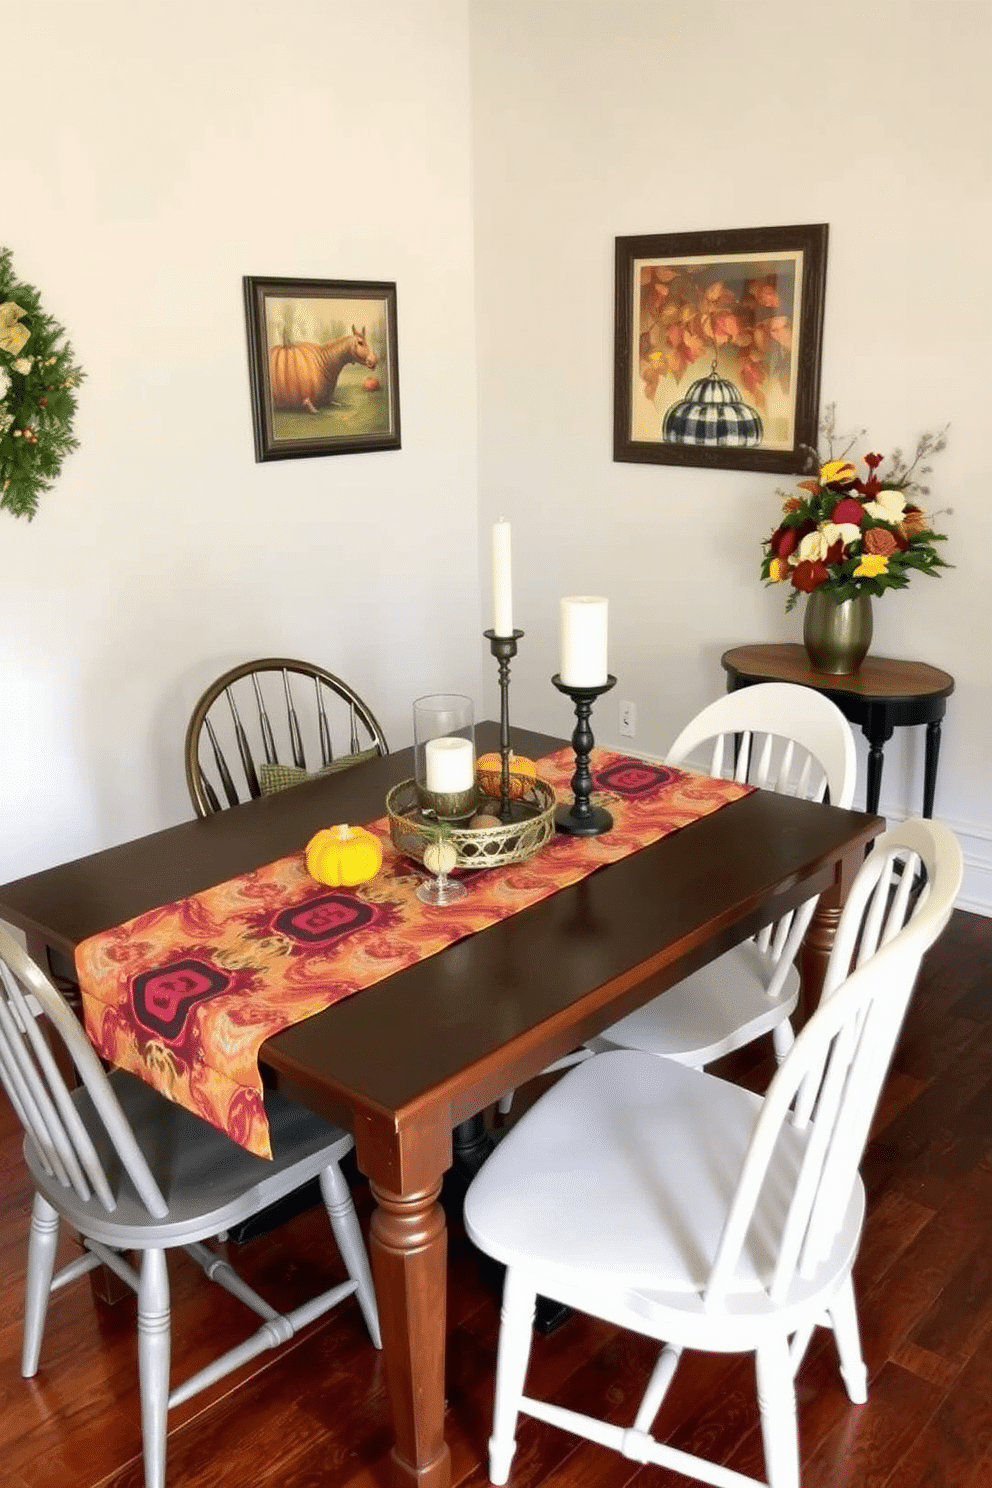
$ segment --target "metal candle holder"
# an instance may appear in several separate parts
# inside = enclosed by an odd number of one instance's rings
[[[591,806],[589,799],[592,785],[589,757],[594,744],[594,737],[589,721],[594,700],[615,686],[617,678],[610,674],[604,683],[597,686],[574,686],[563,682],[559,673],[551,678],[555,687],[573,700],[577,722],[571,741],[575,753],[576,769],[570,783],[575,798],[572,807],[560,806],[555,813],[555,828],[568,834],[582,836],[595,836],[610,830],[613,825],[612,815],[603,808]]]
[[[525,633],[521,630],[514,630],[511,636],[498,636],[492,628],[483,632],[490,643],[490,650],[499,663],[500,709],[500,741],[499,748],[501,764],[500,798],[498,812],[500,819],[505,821],[511,819],[514,813],[510,795],[509,693],[510,661],[517,651],[517,642]]]

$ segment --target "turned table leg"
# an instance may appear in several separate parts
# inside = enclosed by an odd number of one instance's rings
[[[925,750],[923,816],[932,819],[941,739],[941,719],[939,718],[928,723],[926,727]]]
[[[444,1390],[447,1260],[445,1216],[438,1200],[441,1182],[415,1193],[400,1195],[371,1183],[377,1206],[370,1225],[370,1250],[379,1308],[387,1382],[395,1434],[392,1456],[395,1482],[403,1488],[447,1488],[450,1483],[450,1454],[444,1439]]]
[[[797,1012],[797,1025],[802,1027],[819,1005],[822,990],[843,907],[873,837],[884,830],[884,821],[878,820],[877,827],[860,846],[853,848],[837,864],[834,883],[822,893],[802,945],[799,958],[801,985],[800,1003]]]

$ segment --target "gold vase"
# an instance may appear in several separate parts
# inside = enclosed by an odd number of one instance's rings
[[[856,672],[867,654],[871,643],[873,626],[871,597],[867,592],[838,604],[822,587],[809,594],[804,618],[803,642],[812,667],[819,672],[842,675]]]

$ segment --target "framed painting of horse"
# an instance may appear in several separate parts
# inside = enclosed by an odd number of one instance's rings
[[[614,460],[788,472],[808,469],[817,440],[821,348],[828,230],[826,223],[616,238],[615,273]]]
[[[395,283],[248,277],[243,279],[256,461],[385,450],[400,448],[400,432]]]

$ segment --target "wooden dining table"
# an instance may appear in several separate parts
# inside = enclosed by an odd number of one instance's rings
[[[758,790],[358,993],[267,1040],[259,1057],[266,1081],[354,1133],[357,1159],[376,1200],[369,1235],[394,1433],[392,1468],[397,1485],[448,1488],[451,1466],[444,1435],[446,1236],[439,1191],[452,1159],[452,1129],[540,1072],[547,1064],[815,893],[822,895],[803,955],[804,1005],[816,998],[844,896],[871,840],[885,827],[879,817]],[[363,823],[383,816],[386,789],[412,774],[412,749],[208,817],[187,822],[0,886],[0,918],[24,930],[33,955],[71,957],[76,946],[95,933],[299,850],[318,827],[337,822]],[[536,758],[562,746],[562,740],[514,728],[511,741],[516,752]],[[478,725],[478,751],[498,747],[498,725]]]

